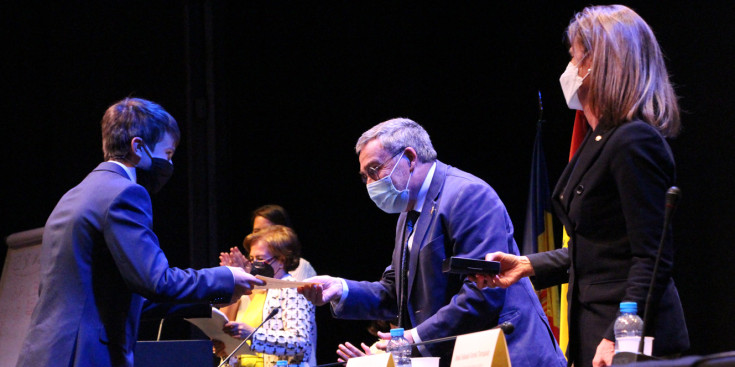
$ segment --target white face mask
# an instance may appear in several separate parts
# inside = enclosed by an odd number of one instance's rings
[[[584,80],[590,74],[590,69],[588,69],[587,74],[583,77],[579,77],[579,69],[570,61],[567,67],[559,79],[563,93],[569,108],[575,110],[582,110],[583,108],[578,97],[578,91]]]
[[[409,200],[409,192],[408,187],[412,175],[411,171],[405,189],[401,191],[397,190],[393,184],[391,177],[403,156],[403,152],[394,166],[390,174],[383,178],[367,185],[367,190],[370,197],[380,209],[388,213],[399,213],[407,209]]]

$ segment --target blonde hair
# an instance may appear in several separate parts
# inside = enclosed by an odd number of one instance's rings
[[[299,264],[301,246],[296,234],[291,228],[281,225],[274,225],[265,228],[255,233],[248,234],[243,242],[243,246],[248,255],[253,244],[258,241],[263,241],[271,254],[282,262],[286,271],[291,271],[297,268]]]
[[[637,119],[644,121],[658,129],[663,136],[670,137],[676,136],[680,129],[680,122],[678,101],[669,79],[662,52],[650,27],[639,15],[629,8],[621,5],[591,6],[576,14],[567,29],[566,34],[569,43],[579,42],[591,57],[590,84],[588,98],[591,108],[598,117],[600,126],[607,129]]]

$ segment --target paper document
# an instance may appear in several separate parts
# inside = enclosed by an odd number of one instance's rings
[[[317,284],[315,283],[284,280],[272,278],[256,275],[256,278],[265,281],[266,284],[262,286],[255,286],[254,289],[272,289],[291,288],[295,288],[308,285]]]
[[[226,353],[229,354],[242,342],[242,340],[234,338],[222,330],[224,325],[229,321],[226,315],[216,308],[212,308],[212,318],[187,318],[186,320],[201,329],[210,339],[214,339],[222,341],[225,345]],[[245,343],[238,353],[241,354],[249,352],[249,346]]]

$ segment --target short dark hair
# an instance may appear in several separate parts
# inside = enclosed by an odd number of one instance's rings
[[[300,260],[300,256],[301,246],[296,234],[291,228],[281,225],[272,225],[256,233],[249,234],[243,241],[243,247],[249,256],[252,244],[258,241],[262,241],[266,243],[269,251],[275,257],[282,261],[286,272],[290,272],[298,267]]]
[[[288,214],[284,208],[278,205],[269,204],[260,207],[254,210],[251,217],[251,229],[256,217],[260,216],[266,219],[272,223],[278,225],[282,225],[291,228],[293,228]]]
[[[180,137],[180,131],[175,119],[158,104],[144,99],[136,98],[126,98],[108,107],[101,121],[103,150],[105,160],[122,160],[128,155],[130,141],[135,137],[141,137],[150,150],[154,150],[156,144],[161,141],[166,133],[170,134],[174,140],[174,145],[178,144]]]

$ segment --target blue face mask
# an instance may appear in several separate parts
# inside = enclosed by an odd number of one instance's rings
[[[371,183],[367,185],[367,190],[370,197],[380,209],[387,213],[399,213],[407,209],[409,200],[409,192],[408,188],[412,174],[411,171],[406,185],[406,189],[400,191],[396,189],[392,181],[391,177],[403,156],[403,152],[394,166],[389,175],[377,181]]]

